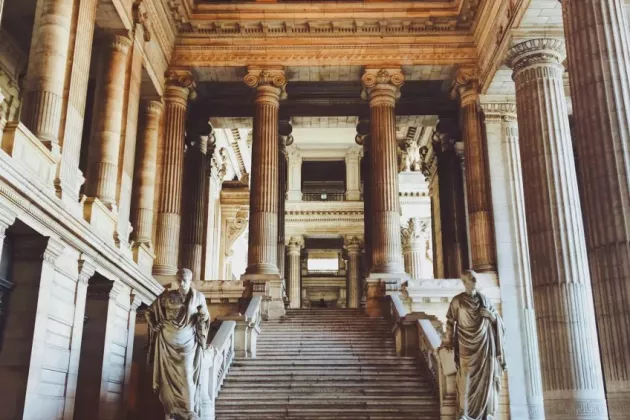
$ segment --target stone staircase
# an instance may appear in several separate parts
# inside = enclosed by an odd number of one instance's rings
[[[428,378],[423,377],[415,359],[396,356],[394,339],[388,324],[384,319],[367,317],[362,310],[342,309],[298,309],[288,311],[285,319],[264,322],[258,341],[257,359],[235,359],[219,394],[216,404],[216,420],[306,419],[365,420],[404,419],[409,420],[439,420],[438,396],[434,392]]]

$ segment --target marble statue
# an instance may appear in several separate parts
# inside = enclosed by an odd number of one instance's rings
[[[209,326],[209,314],[204,295],[192,287],[192,272],[188,269],[180,269],[177,274],[178,290],[166,290],[151,304],[146,313],[149,329],[149,347],[148,360],[152,365],[152,384],[154,392],[158,394],[166,415],[166,420],[199,420],[201,413],[201,372],[203,357],[209,357],[207,341]]]
[[[457,373],[457,382],[458,420],[494,420],[498,407],[498,399],[503,371],[507,368],[504,356],[504,326],[500,315],[487,297],[476,289],[478,274],[471,270],[464,273],[462,279],[466,291],[454,297],[450,304],[447,315],[446,334],[442,347],[454,350]]]
[[[406,138],[404,141],[404,147],[401,153],[399,165],[399,171],[404,172],[411,171],[416,172],[421,170],[421,166],[422,162],[420,154],[420,148],[417,141],[411,138]]]

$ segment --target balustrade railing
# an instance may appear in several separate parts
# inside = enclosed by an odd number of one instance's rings
[[[456,416],[456,370],[453,351],[441,347],[442,340],[441,329],[441,322],[433,316],[420,312],[409,312],[406,308],[398,294],[392,294],[391,299],[391,320],[394,325],[394,331],[396,339],[397,353],[407,356],[417,356],[424,365],[434,384],[436,393],[439,397],[440,415],[440,420],[454,420]]]
[[[337,192],[333,193],[329,192],[302,192],[302,201],[345,201],[345,193]]]

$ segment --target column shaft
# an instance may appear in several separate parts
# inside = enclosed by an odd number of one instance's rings
[[[360,270],[361,258],[361,249],[363,242],[361,238],[354,236],[349,236],[344,238],[345,240],[345,249],[347,253],[348,266],[347,269],[347,279],[346,290],[347,308],[359,308],[361,297]]]
[[[501,287],[502,312],[506,330],[515,332],[506,344],[506,352],[510,354],[510,368],[507,373],[510,393],[510,412],[512,418],[535,420],[544,419],[543,395],[532,288],[532,284],[523,195],[523,184],[515,103],[501,103],[487,102],[483,99],[482,106],[484,110],[487,137],[488,155],[493,204],[497,250],[497,266]]]
[[[98,198],[110,208],[116,207],[118,170],[121,139],[122,118],[123,118],[121,105],[124,101],[125,89],[125,78],[127,63],[127,57],[131,43],[130,39],[121,35],[112,35],[107,37],[103,45],[105,55],[99,79],[99,86],[96,98],[97,104],[94,119],[95,125],[90,145],[92,150],[87,178],[86,195]]]
[[[279,155],[278,134],[278,113],[281,88],[270,84],[257,84],[257,93],[255,105],[252,152],[252,164],[250,206],[250,218],[248,260],[247,274],[264,274],[278,275],[277,259],[278,215],[278,159]]]
[[[471,251],[472,268],[479,272],[496,270],[496,263],[491,196],[489,187],[488,166],[478,104],[478,87],[475,79],[465,72],[461,71],[457,76],[457,83],[461,104],[461,126],[465,158],[465,175]]]
[[[287,175],[286,138],[280,135],[279,154],[278,158],[279,162],[278,177],[279,177],[278,184],[278,220],[277,263],[279,272],[281,278],[286,279],[285,273],[285,260],[286,256],[285,247],[285,219]],[[285,289],[286,287],[286,280],[285,281]]]
[[[207,147],[208,137],[196,135],[195,144],[188,148],[185,159],[186,165],[184,183],[186,192],[184,198],[185,202],[186,215],[182,229],[182,244],[181,267],[188,268],[193,272],[193,281],[201,280],[201,273],[203,254],[204,232],[207,198],[208,200],[207,187],[208,178],[207,173]]]
[[[175,75],[169,75],[164,95],[165,109],[163,137],[164,147],[164,155],[161,172],[161,188],[159,200],[156,234],[156,259],[153,269],[154,275],[175,275],[177,271],[179,253],[181,214],[183,169],[184,142],[187,100],[190,90],[193,86],[193,81],[188,73],[179,77]]]
[[[630,139],[630,34],[624,1],[620,0],[563,1],[564,25],[567,43],[571,93],[575,123],[574,143],[579,161],[584,163],[578,168],[584,213],[586,241],[592,279],[602,362],[611,419],[624,419],[629,416],[628,405],[630,398],[630,282],[630,157],[628,150]]]
[[[64,115],[62,119],[60,132],[61,160],[58,169],[56,182],[57,194],[68,203],[77,204],[79,197],[79,190],[84,180],[79,168],[79,164],[89,78],[97,4],[97,0],[79,1],[75,22],[75,29],[70,51],[71,59],[68,60],[67,79],[68,90]]]
[[[301,249],[303,248],[304,244],[303,238],[294,236],[289,239],[287,246],[288,265],[287,276],[287,284],[289,304],[290,308],[301,308]]]
[[[371,273],[404,275],[400,237],[400,213],[398,183],[397,149],[395,115],[394,108],[396,99],[399,94],[398,90],[404,79],[401,72],[395,72],[391,74],[386,70],[381,70],[376,73],[367,72],[363,77],[363,83],[368,91],[371,118],[370,137],[371,188],[372,218],[372,266]]]
[[[138,128],[138,123],[143,56],[140,46],[143,41],[141,31],[135,31],[127,68],[126,92],[123,110],[123,121],[118,166],[117,200],[118,206],[118,240],[121,246],[127,246],[130,234],[130,217],[136,148]]]
[[[516,45],[508,52],[508,63],[514,70],[523,177],[528,180],[523,184],[529,248],[531,257],[531,273],[538,331],[546,419],[608,419],[604,392],[590,279],[570,135],[563,83],[564,68],[561,63],[564,55],[563,41],[556,39],[534,39]]]
[[[422,279],[423,273],[423,265],[425,260],[426,242],[425,234],[427,226],[415,218],[411,218],[408,222],[407,226],[401,228],[401,233],[405,271],[409,274],[412,279]]]
[[[372,238],[373,234],[372,223],[373,220],[372,215],[373,208],[372,201],[372,174],[371,163],[370,140],[370,136],[366,135],[363,139],[364,156],[362,160],[364,179],[363,195],[364,209],[364,236],[365,242],[364,246],[365,266],[365,270],[366,274],[371,272],[372,264]]]
[[[134,174],[134,188],[132,212],[133,238],[136,243],[144,243],[148,245],[152,243],[155,193],[157,169],[158,138],[162,113],[164,106],[161,100],[150,100],[143,104],[141,117],[142,125],[136,159],[136,170]]]
[[[72,22],[74,0],[38,0],[36,4],[34,25],[25,84],[24,100],[22,110],[22,120],[29,130],[53,151],[59,151],[59,137],[65,81]]]

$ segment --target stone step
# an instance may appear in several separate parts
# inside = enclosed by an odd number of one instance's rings
[[[439,419],[439,413],[436,413],[435,407],[429,404],[425,405],[405,406],[397,407],[371,406],[348,407],[342,404],[338,405],[332,404],[306,404],[302,405],[296,404],[286,404],[280,406],[272,407],[243,405],[236,407],[226,407],[219,405],[216,406],[215,411],[217,418],[221,419],[223,414],[230,413],[237,413],[241,415],[273,415],[271,414],[282,415],[295,416],[303,418],[319,418],[320,415],[332,415],[336,413],[342,413],[346,416],[359,416],[354,418],[361,418],[367,414],[371,420],[371,414],[385,415],[402,414],[415,418],[419,415],[438,414],[432,420]]]
[[[339,360],[317,359],[296,360],[292,358],[271,360],[267,358],[265,359],[260,359],[235,359],[231,367],[249,367],[265,369],[276,367],[312,367],[321,369],[332,368],[339,368],[357,366],[366,366],[387,368],[399,366],[409,368],[416,367],[415,360],[375,360],[371,362],[367,362],[360,358],[349,360]]]

